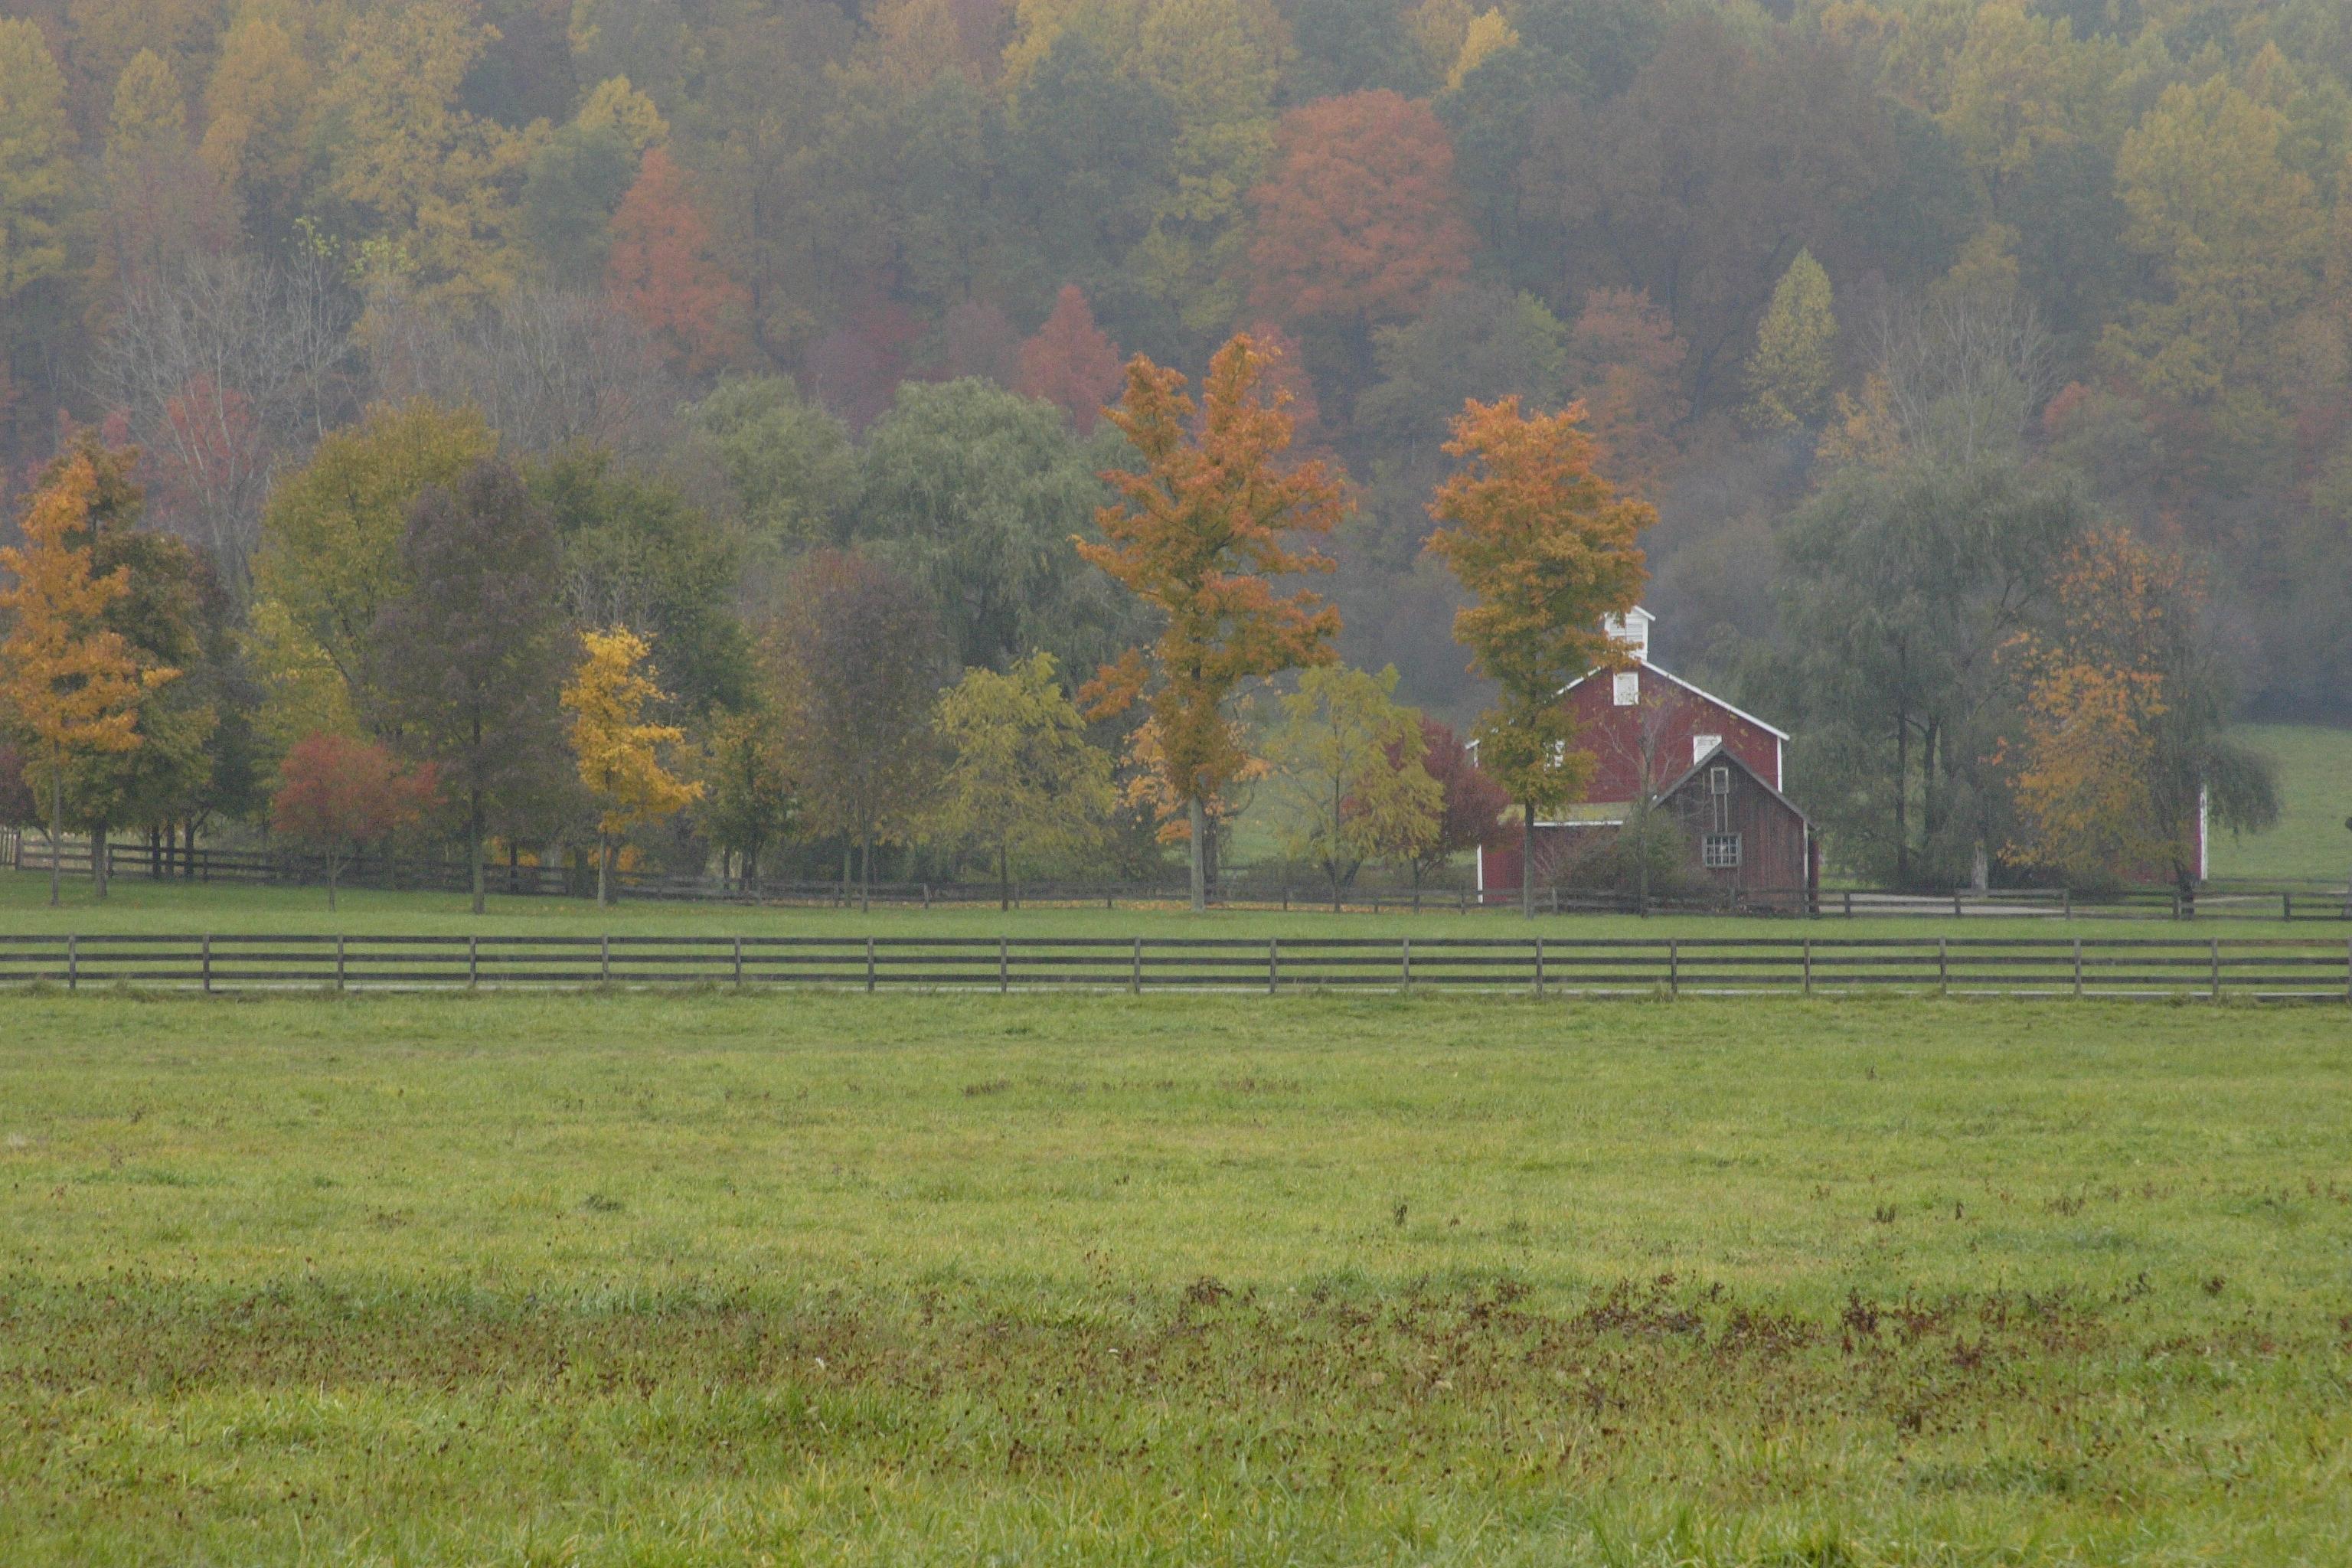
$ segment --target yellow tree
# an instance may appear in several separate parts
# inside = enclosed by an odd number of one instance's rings
[[[942,783],[937,827],[941,837],[993,858],[999,880],[1001,908],[1009,909],[1013,869],[1070,862],[1102,846],[1104,824],[1116,803],[1110,755],[1087,739],[1083,719],[1064,690],[1052,655],[1040,651],[1004,673],[973,668],[940,700],[939,729],[953,752]]]
[[[1123,499],[1097,514],[1104,542],[1077,541],[1079,552],[1165,616],[1165,628],[1148,655],[1137,648],[1106,668],[1084,693],[1098,716],[1122,711],[1149,688],[1168,782],[1190,816],[1192,908],[1206,908],[1206,808],[1246,760],[1227,722],[1226,705],[1244,680],[1331,661],[1339,615],[1308,589],[1281,595],[1275,578],[1333,569],[1329,557],[1289,543],[1292,534],[1327,534],[1349,510],[1342,486],[1319,460],[1286,468],[1281,459],[1292,438],[1287,394],[1258,390],[1273,361],[1244,335],[1233,339],[1213,360],[1197,408],[1181,374],[1139,356],[1129,364],[1123,403],[1106,414],[1144,459],[1141,470],[1104,473]]]
[[[2116,668],[2063,656],[2044,656],[2032,679],[2024,701],[2022,746],[2013,786],[2028,839],[2007,848],[2011,859],[2055,871],[2074,886],[2100,886],[2166,863],[2175,848],[2162,829],[2154,794],[2157,755],[2151,727],[2165,712],[2161,679],[2155,672]]]
[[[1523,819],[1522,911],[1533,915],[1534,825],[1539,808],[1574,801],[1588,784],[1592,758],[1573,747],[1575,727],[1558,697],[1566,682],[1618,656],[1602,619],[1632,609],[1645,577],[1644,557],[1635,540],[1657,517],[1646,503],[1623,499],[1593,471],[1594,445],[1583,429],[1581,404],[1550,416],[1525,416],[1516,396],[1490,405],[1468,401],[1445,450],[1465,465],[1439,488],[1429,510],[1444,526],[1428,542],[1475,601],[1456,614],[1454,635],[1471,650],[1473,669],[1497,683],[1500,700],[1479,721],[1480,764],[1521,806]]]
[[[1809,423],[1824,409],[1835,370],[1833,350],[1837,331],[1830,279],[1809,251],[1801,251],[1775,288],[1768,311],[1759,326],[1757,347],[1746,369],[1751,397],[1747,412],[1750,422],[1761,430],[1777,431]]]
[[[598,898],[600,907],[609,902],[609,881],[615,841],[634,827],[667,817],[703,795],[703,784],[678,777],[664,765],[663,750],[677,746],[684,738],[680,728],[646,721],[647,709],[666,700],[648,658],[647,641],[623,626],[607,631],[583,633],[583,658],[560,700],[572,715],[570,734],[583,783],[603,808],[599,820]]]
[[[32,743],[26,780],[48,794],[51,906],[59,902],[58,842],[62,830],[64,781],[77,759],[137,749],[139,707],[146,693],[177,676],[172,668],[141,667],[125,638],[100,625],[105,610],[130,592],[128,567],[100,576],[94,574],[92,551],[85,541],[100,479],[88,453],[79,453],[60,468],[52,482],[35,495],[22,521],[23,547],[0,549],[0,563],[16,579],[0,595],[0,609],[12,613],[8,636],[0,645],[0,701]]]

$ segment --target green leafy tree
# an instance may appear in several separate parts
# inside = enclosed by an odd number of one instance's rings
[[[1748,420],[1758,428],[1772,432],[1810,424],[1825,413],[1835,369],[1836,322],[1830,279],[1808,250],[1800,254],[1782,276],[1758,331],[1756,348],[1748,363]]]
[[[688,426],[712,452],[752,536],[775,552],[789,552],[839,541],[859,495],[858,457],[843,421],[801,394],[789,378],[771,377],[726,379],[688,410]]]
[[[472,464],[451,487],[431,486],[411,505],[400,545],[402,593],[382,607],[369,640],[385,717],[403,751],[435,763],[444,790],[464,815],[475,914],[485,909],[483,847],[494,821],[521,816],[557,787],[553,780],[566,772],[559,700],[568,664],[562,608],[548,588],[561,568],[561,547],[548,516],[512,468],[487,458]]]
[[[1053,656],[1040,651],[1002,672],[974,668],[940,697],[938,728],[950,755],[932,829],[940,837],[992,860],[999,882],[1001,908],[1010,908],[1013,876],[1069,865],[1103,847],[1106,824],[1117,804],[1111,754],[1088,741],[1086,722],[1065,690]]]
[[[764,701],[759,708],[717,715],[702,745],[707,792],[695,817],[701,831],[724,855],[733,857],[738,873],[747,885],[757,885],[762,853],[787,838],[798,820],[798,802],[776,719]]]
[[[1334,664],[1303,670],[1297,691],[1283,697],[1266,751],[1276,794],[1278,840],[1286,858],[1314,866],[1328,881],[1336,911],[1342,889],[1368,860],[1387,859],[1411,864],[1437,839],[1443,826],[1444,790],[1427,768],[1421,712],[1394,701],[1399,675],[1393,665],[1375,674]]]
[[[938,767],[933,717],[946,650],[929,598],[914,584],[878,563],[845,552],[818,551],[801,560],[791,577],[766,640],[780,737],[810,827],[835,836],[843,847],[843,893],[847,895],[854,853],[859,879],[870,897],[875,845],[910,837],[921,821]]]
[[[742,564],[733,537],[666,481],[623,467],[604,448],[571,447],[524,469],[533,500],[549,516],[562,546],[562,568],[557,585],[574,626],[585,630],[625,625],[660,646],[664,675],[683,714],[699,721],[717,710],[740,707],[751,700],[755,665],[750,637],[733,605]]]
[[[891,412],[875,425],[865,449],[856,537],[878,558],[889,561],[930,595],[955,658],[964,666],[1004,669],[1040,647],[1080,664],[1097,662],[1113,650],[1115,605],[1079,559],[1072,540],[1085,533],[1106,494],[1082,447],[1057,408],[975,378],[942,384],[905,384]]]
[[[375,718],[371,641],[383,610],[404,588],[402,544],[411,508],[428,488],[448,486],[495,449],[495,438],[478,414],[422,401],[373,407],[360,423],[328,436],[307,464],[274,487],[263,514],[256,574],[255,646],[266,687],[308,710],[284,740],[332,724],[335,707],[364,722]]]

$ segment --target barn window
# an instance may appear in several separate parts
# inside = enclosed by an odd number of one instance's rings
[[[1717,734],[1697,734],[1693,737],[1693,765],[1700,763],[1722,743],[1722,737]]]
[[[1741,866],[1741,835],[1735,833],[1707,834],[1703,842],[1703,866],[1708,869],[1736,869]]]
[[[1638,671],[1627,670],[1615,673],[1612,684],[1613,702],[1615,706],[1636,706],[1640,700],[1640,680]]]
[[[1727,795],[1731,789],[1731,772],[1727,766],[1717,765],[1709,771],[1709,794],[1716,795]]]

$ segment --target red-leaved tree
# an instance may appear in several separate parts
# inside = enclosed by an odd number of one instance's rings
[[[1122,383],[1122,363],[1118,346],[1097,325],[1083,291],[1074,284],[1062,288],[1054,309],[1037,332],[1020,346],[1017,390],[1024,395],[1050,402],[1063,409],[1081,436],[1090,434],[1105,406],[1118,397]]]
[[[280,784],[273,798],[273,828],[278,835],[320,854],[326,862],[330,909],[334,910],[340,873],[361,848],[417,821],[438,797],[436,770],[430,763],[406,770],[381,745],[340,734],[320,732],[308,735],[292,747],[282,764]]]
[[[1421,727],[1424,748],[1421,764],[1438,783],[1443,795],[1436,837],[1410,859],[1413,885],[1418,889],[1426,872],[1444,865],[1455,855],[1474,850],[1485,842],[1510,802],[1507,791],[1477,767],[1473,756],[1450,725],[1424,716]],[[1402,742],[1390,746],[1391,765],[1403,765]]]
[[[611,220],[607,290],[661,345],[673,364],[689,376],[718,368],[735,355],[742,336],[750,296],[717,262],[709,224],[696,205],[685,174],[658,145],[646,151],[638,176]]]
[[[1323,317],[1367,325],[1416,315],[1433,289],[1465,272],[1473,237],[1459,211],[1451,139],[1428,105],[1382,89],[1323,100],[1289,111],[1279,123],[1276,161],[1268,180],[1252,194],[1256,215],[1254,306],[1288,322]]]

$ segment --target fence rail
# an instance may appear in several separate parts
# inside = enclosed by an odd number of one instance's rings
[[[1635,994],[1777,995],[1904,992],[1979,996],[2185,998],[2352,1003],[2352,943],[2326,939],[1777,938],[1465,939],[1024,938],[112,934],[0,936],[0,986],[131,987],[206,991],[730,986],[1011,993],[1034,990],[1286,992],[1349,989],[1398,992],[1427,988],[1588,996]]]
[[[2344,884],[2314,880],[2269,884],[2216,883],[2192,892],[2143,887],[2095,896],[2061,889],[1952,890],[1740,889],[1703,896],[1651,897],[1557,887],[1538,890],[1538,910],[1549,914],[1721,914],[1858,918],[2101,918],[2179,921],[2228,919],[2340,922],[2352,921],[2352,892]],[[783,907],[973,908],[997,904],[1001,889],[993,883],[889,883],[866,889],[835,881],[695,877],[633,870],[614,874],[620,898]],[[1519,893],[1437,888],[1349,888],[1339,893],[1244,869],[1224,879],[1212,899],[1222,909],[1294,910],[1333,909],[1380,913],[1462,912],[1519,909]],[[269,885],[324,885],[325,861],[299,852],[161,848],[135,842],[108,846],[110,875]],[[1135,906],[1186,902],[1189,894],[1181,884],[1027,882],[1011,889],[1016,906]],[[461,892],[471,886],[465,862],[373,855],[353,860],[341,875],[343,886]],[[483,868],[487,890],[505,896],[593,896],[593,877],[574,868],[488,863]],[[4,858],[18,870],[47,872],[51,853],[45,841],[21,834]],[[68,838],[56,854],[63,872],[86,877],[93,853],[88,842]]]

